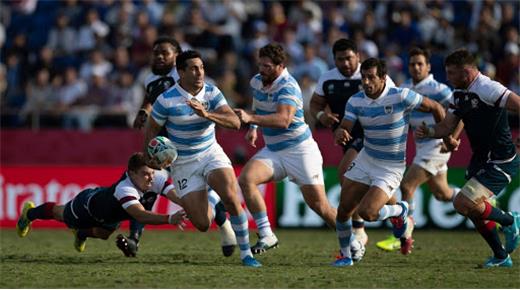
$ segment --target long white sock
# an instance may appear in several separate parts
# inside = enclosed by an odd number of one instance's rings
[[[352,234],[352,223],[351,219],[346,220],[348,221],[342,222],[336,220],[336,231],[338,238],[340,246],[340,250],[343,257],[351,257],[350,246],[350,242]]]
[[[381,208],[379,212],[379,216],[377,220],[384,220],[390,217],[394,217],[398,216],[402,213],[403,209],[401,205],[395,204],[397,205],[385,205]]]
[[[249,240],[248,221],[246,213],[243,211],[240,215],[236,216],[230,216],[230,220],[237,239],[238,244],[240,249],[240,257],[242,261],[246,256],[253,256],[250,247]]]
[[[260,237],[264,237],[273,235],[273,234],[267,214],[265,211],[261,211],[263,212],[254,213],[252,214],[258,229]]]
[[[215,216],[216,212],[215,206],[221,200],[217,193],[213,190],[210,189],[208,192],[208,199],[210,207],[212,211],[212,215],[211,220],[212,222]]]

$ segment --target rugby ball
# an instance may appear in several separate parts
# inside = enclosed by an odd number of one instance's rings
[[[175,161],[178,157],[178,153],[176,147],[167,137],[161,136],[157,136],[151,140],[148,144],[147,149],[149,156],[157,162],[162,165],[169,165]]]

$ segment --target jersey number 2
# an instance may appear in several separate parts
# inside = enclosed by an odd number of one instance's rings
[[[187,188],[187,179],[182,179],[177,181],[178,183],[179,190],[183,190],[183,189]]]

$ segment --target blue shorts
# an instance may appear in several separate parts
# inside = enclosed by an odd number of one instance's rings
[[[86,229],[96,227],[100,227],[112,231],[116,230],[119,227],[120,223],[106,223],[98,221],[89,213],[88,206],[89,199],[96,193],[96,189],[87,189],[80,192],[74,199],[70,201],[66,204],[64,209],[63,218],[65,223],[69,228],[78,229]]]
[[[519,170],[520,162],[520,158],[517,154],[511,161],[503,163],[494,163],[488,162],[481,164],[470,164],[466,172],[466,179],[468,180],[473,177],[474,177],[483,185],[491,191],[497,196],[511,181],[517,174]]]

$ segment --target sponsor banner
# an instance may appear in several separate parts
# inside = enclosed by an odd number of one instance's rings
[[[444,229],[463,228],[473,228],[471,221],[456,213],[451,202],[442,202],[438,201],[434,198],[426,185],[422,185],[415,193],[415,200],[416,208],[414,214],[416,224],[416,228],[435,227]],[[278,227],[325,227],[325,222],[305,204],[302,194],[297,185],[285,179],[285,180],[277,184],[277,209]],[[517,176],[512,182],[498,197],[498,203],[501,209],[511,211],[520,211],[520,182]],[[325,184],[328,198],[333,207],[337,207],[339,200],[341,188],[338,179],[336,168],[329,167],[324,169]],[[448,182],[452,188],[459,188],[463,186],[465,182],[464,175],[466,169],[458,168],[450,168],[448,172]],[[380,227],[385,226],[390,227],[390,223],[379,221],[375,222],[366,223],[366,227]],[[401,191],[398,191],[398,200],[400,200]]]
[[[0,170],[0,227],[14,227],[25,201],[31,200],[37,205],[47,202],[55,202],[59,204],[64,204],[73,198],[81,191],[87,188],[102,186],[109,186],[121,177],[125,169],[124,167],[96,166],[89,167],[69,166],[2,166]],[[270,183],[259,187],[260,191],[265,197],[269,219],[275,221],[275,205],[274,184]],[[153,212],[165,214],[177,211],[180,207],[161,196],[154,205]],[[66,227],[63,223],[47,220],[38,220],[33,223],[34,228],[43,228]],[[169,225],[156,226],[148,225],[147,228],[157,228],[174,229]],[[250,221],[250,225],[253,229],[256,225],[249,212],[247,212]],[[235,168],[235,172],[238,176],[241,168]],[[241,192],[238,193],[245,208]],[[188,223],[188,228],[193,228],[192,224]],[[273,227],[276,226],[276,222],[272,222]],[[126,227],[126,221],[122,227]]]

